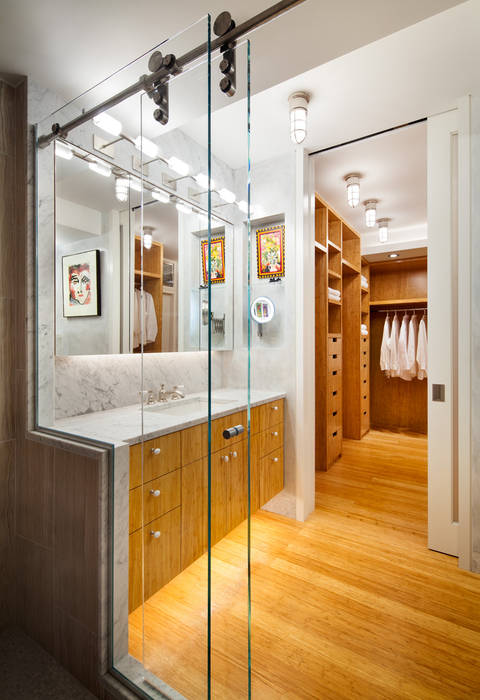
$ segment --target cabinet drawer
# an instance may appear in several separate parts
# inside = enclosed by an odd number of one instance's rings
[[[242,411],[237,413],[220,418],[212,421],[212,453],[227,448],[231,445],[244,439],[246,432],[246,411]],[[245,429],[245,432],[235,437],[226,440],[223,436],[223,430],[239,424],[243,425]]]
[[[327,426],[328,434],[332,434],[336,431],[342,428],[342,413],[341,409],[335,407],[328,409],[327,420]]]
[[[245,440],[234,445],[234,449],[230,451],[230,460],[228,464],[229,489],[228,498],[228,530],[230,531],[242,522],[248,517],[248,475],[247,444]]]
[[[330,355],[337,354],[341,355],[342,351],[342,340],[341,336],[336,336],[332,337],[328,337],[327,344],[327,354]]]
[[[332,464],[341,454],[342,442],[342,428],[338,428],[333,431],[328,433],[327,440],[327,461],[328,465]]]
[[[328,356],[328,365],[327,363],[328,370],[332,372],[336,370],[341,372],[342,366],[342,358],[340,354],[334,354]]]
[[[370,426],[369,411],[368,407],[363,407],[362,405],[361,418],[361,429],[362,433],[366,432],[369,428]]]
[[[271,452],[283,446],[283,424],[277,424],[264,431],[261,435],[261,458],[267,455]]]
[[[181,431],[181,461],[182,465],[186,465],[196,461],[208,455],[208,423],[204,423]]]
[[[143,487],[139,486],[130,490],[129,495],[129,533],[132,533],[142,527],[142,499]]]
[[[251,411],[251,435],[259,433],[264,429],[264,406],[260,405],[252,408]]]
[[[277,424],[282,423],[283,425],[284,417],[284,398],[279,400],[270,402],[264,405],[265,424],[264,427],[265,430]]]
[[[143,600],[142,567],[142,546],[143,530],[141,528],[129,536],[129,579],[128,583],[129,593],[129,613],[137,608],[142,604]]]
[[[144,544],[144,579],[145,601],[149,598],[180,572],[180,540],[181,518],[180,508],[176,508],[143,528]]]
[[[334,370],[327,373],[327,390],[329,397],[333,395],[337,396],[341,393],[342,383],[342,374],[341,370]],[[336,392],[335,394],[332,392]]]
[[[182,518],[181,541],[181,560],[182,570],[188,566],[207,549],[208,535],[207,531],[208,523],[208,460],[204,458],[181,468],[182,478],[182,503],[181,514]]]
[[[143,481],[142,478],[142,444],[140,443],[130,447],[130,488],[133,488],[141,484],[175,470],[180,467],[181,456],[180,453],[180,432],[176,432],[152,440],[146,441],[143,445]]]
[[[181,469],[177,470],[143,485],[144,511],[144,524],[147,524],[181,504]]]
[[[284,464],[283,447],[262,458],[260,462],[260,504],[263,505],[267,502],[283,489],[284,483]]]

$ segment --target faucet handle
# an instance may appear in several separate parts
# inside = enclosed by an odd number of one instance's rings
[[[183,391],[185,387],[184,385],[174,385],[173,389],[176,390],[178,390]]]

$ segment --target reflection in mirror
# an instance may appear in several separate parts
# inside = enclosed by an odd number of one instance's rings
[[[56,356],[140,352],[142,245],[143,240],[143,306],[145,336],[144,351],[149,353],[205,350],[208,345],[208,311],[206,318],[208,252],[207,239],[207,217],[200,205],[193,207],[204,194],[206,184],[201,177],[180,176],[175,180],[188,180],[183,189],[171,179],[159,178],[160,184],[143,179],[143,218],[141,204],[142,183],[138,176],[109,163],[106,159],[65,141],[58,140],[55,145],[56,295]],[[212,229],[212,307],[210,317],[213,347],[218,350],[233,348],[233,224],[218,218],[213,224],[222,224]],[[180,162],[170,164],[180,168]]]

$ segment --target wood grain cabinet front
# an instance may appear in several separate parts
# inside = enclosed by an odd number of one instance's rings
[[[260,465],[260,501],[262,505],[266,503],[283,489],[284,483],[284,452],[282,447],[262,458]]]
[[[206,551],[208,542],[208,462],[205,457],[182,468],[181,500],[182,504],[181,567],[185,568]]]
[[[145,600],[150,597],[179,573],[181,569],[180,557],[181,509],[177,507],[143,528],[144,548],[144,578]]]
[[[181,460],[180,451],[180,432],[174,432],[149,441],[130,446],[130,488],[133,488],[179,468]],[[142,467],[142,453],[143,455],[143,470]]]

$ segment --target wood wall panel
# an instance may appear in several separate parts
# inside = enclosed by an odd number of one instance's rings
[[[385,300],[421,298],[427,298],[427,257],[402,261],[392,261],[372,264],[370,268],[370,301]]]
[[[370,368],[371,422],[372,428],[381,428],[390,430],[409,431],[427,434],[427,381],[414,379],[410,382],[397,378],[387,379],[381,370],[379,362],[381,344],[385,319],[385,314],[372,312],[370,322],[370,333],[371,355]]]

